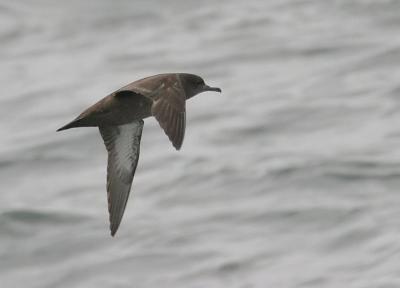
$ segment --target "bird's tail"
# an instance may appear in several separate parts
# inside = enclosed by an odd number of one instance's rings
[[[83,120],[78,118],[74,120],[67,124],[56,130],[57,132],[60,131],[68,129],[77,127],[81,127],[84,126],[82,122],[82,121]]]

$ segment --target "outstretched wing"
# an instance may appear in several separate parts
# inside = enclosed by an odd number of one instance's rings
[[[107,181],[107,187],[108,205],[110,225],[111,235],[114,236],[120,224],[130,192],[132,182],[139,158],[141,136],[144,122],[141,119],[124,125],[116,126],[103,126],[99,127],[100,132],[108,152]]]
[[[174,146],[178,151],[181,147],[183,142],[185,131],[185,108],[186,94],[181,82],[180,78],[179,74],[161,74],[145,78],[134,82],[122,87],[119,91],[132,91],[147,98],[152,101],[151,110],[151,115],[155,117]]]
[[[186,121],[185,108],[185,102],[186,98],[184,90],[181,85],[180,81],[178,77],[174,77],[173,79],[169,78],[162,82],[160,86],[157,88],[152,96],[153,102],[151,109],[152,115],[156,118],[173,145],[178,151],[181,147],[184,139]]]

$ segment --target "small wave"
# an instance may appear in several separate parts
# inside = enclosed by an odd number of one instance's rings
[[[27,209],[18,209],[6,211],[1,213],[0,222],[16,222],[30,224],[40,223],[47,224],[67,223],[74,222],[84,219],[85,217],[74,214],[40,211]]]

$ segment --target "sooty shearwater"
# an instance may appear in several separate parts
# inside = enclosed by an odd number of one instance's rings
[[[130,192],[132,182],[139,158],[141,136],[144,123],[143,119],[151,116],[155,117],[173,145],[178,150],[182,147],[185,131],[185,101],[197,94],[207,91],[221,92],[220,88],[207,86],[203,79],[197,75],[184,73],[172,73],[152,76],[136,81],[123,87],[107,96],[81,113],[75,120],[60,128],[57,131],[78,127],[98,127],[108,152],[107,181],[107,195],[111,235],[114,236],[120,224]]]

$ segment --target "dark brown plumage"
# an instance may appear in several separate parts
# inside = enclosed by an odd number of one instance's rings
[[[110,220],[111,235],[114,236],[120,224],[130,192],[132,182],[139,158],[140,143],[143,126],[143,119],[151,116],[155,117],[173,145],[177,150],[181,149],[185,133],[186,110],[185,105],[186,100],[202,92],[209,91],[221,92],[220,88],[211,87],[205,84],[203,79],[197,75],[184,73],[173,73],[151,76],[131,83],[112,93],[87,109],[71,122],[56,131],[79,127],[98,127],[108,152],[107,181],[108,205]]]

